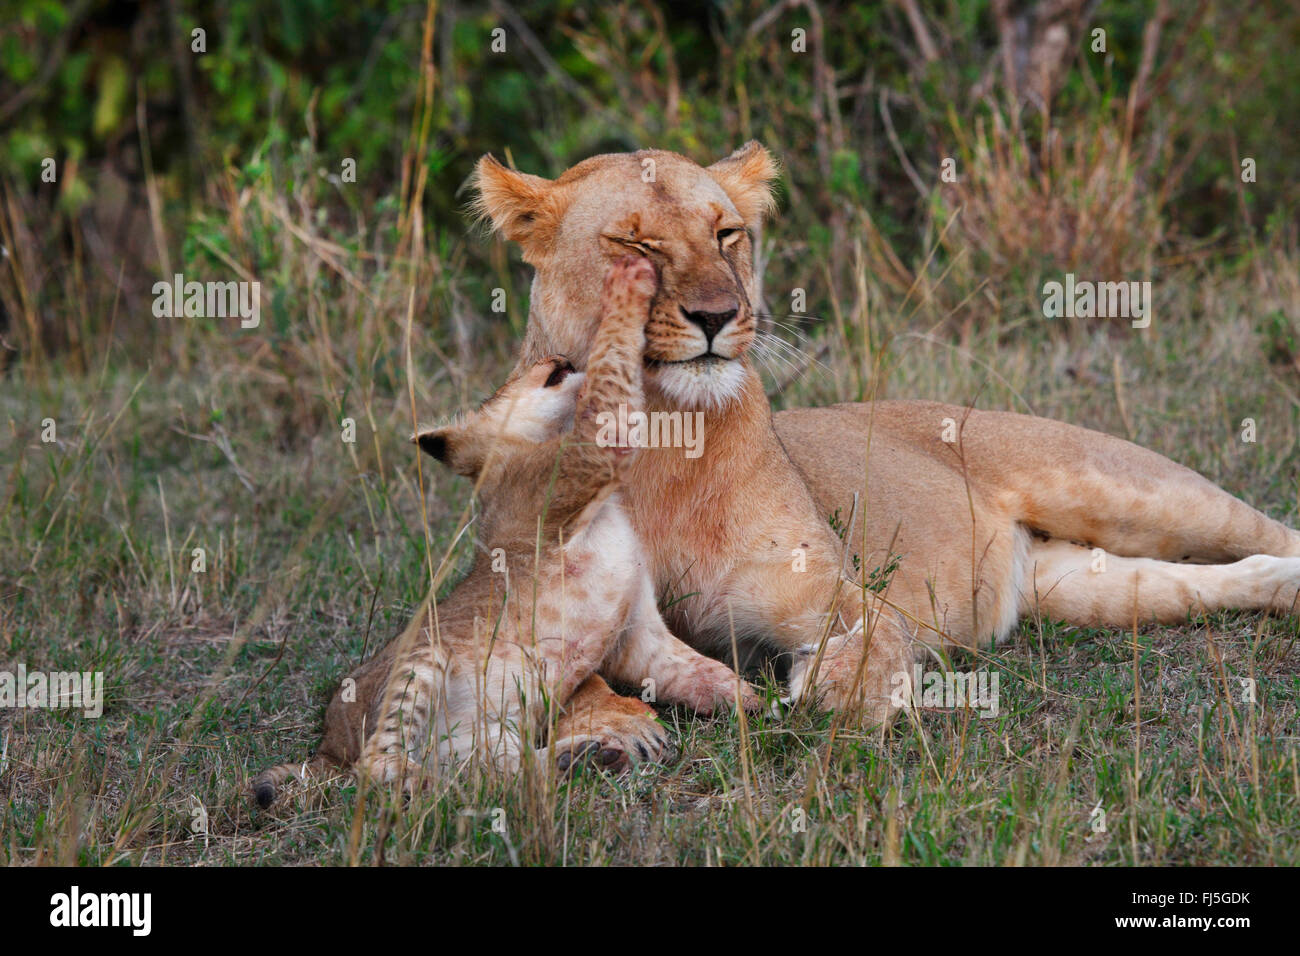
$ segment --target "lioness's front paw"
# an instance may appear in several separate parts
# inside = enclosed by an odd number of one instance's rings
[[[868,675],[859,680],[857,662],[846,660],[823,661],[812,683],[803,684],[792,692],[790,700],[813,704],[822,709],[856,714],[864,726],[870,727],[889,724],[901,708],[894,703],[890,695],[879,690],[873,691]]]
[[[812,649],[798,655],[791,672],[789,699],[837,711],[854,713],[865,726],[889,725],[902,708],[895,692],[898,674],[910,675],[915,653],[911,637],[900,628],[892,627],[887,620],[880,622],[872,635],[865,665],[862,660],[863,646],[859,629],[828,642],[815,674],[816,652]]]

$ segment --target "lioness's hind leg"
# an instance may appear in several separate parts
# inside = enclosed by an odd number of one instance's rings
[[[1258,554],[1300,557],[1300,533],[1264,515],[1195,472],[1153,451],[1115,437],[1060,422],[994,412],[972,412],[961,438],[971,473],[985,491],[1000,499],[1015,519],[1056,539],[1071,540],[1104,548],[1112,554],[1165,560],[1219,563]]]
[[[1185,620],[1190,611],[1234,609],[1294,612],[1300,590],[1300,558],[1256,555],[1228,564],[1212,565],[1183,564],[1144,558],[1129,558],[1056,540],[1033,543],[1021,589],[1021,613],[1037,608],[1046,616],[1076,625],[1127,626],[1136,618],[1140,622],[1174,623]]]

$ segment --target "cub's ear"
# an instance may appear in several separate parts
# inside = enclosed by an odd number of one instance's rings
[[[560,191],[551,180],[509,169],[489,154],[482,157],[477,164],[471,182],[476,194],[472,207],[478,218],[490,220],[494,229],[509,240],[519,242],[526,254],[541,251],[553,237],[563,212]]]
[[[705,169],[726,193],[749,227],[756,227],[776,208],[771,186],[779,171],[776,161],[766,148],[753,139],[727,157]]]
[[[476,479],[483,463],[482,450],[467,430],[458,426],[445,426],[439,428],[424,430],[411,436],[410,441],[417,443],[422,450],[447,466],[456,473]]]

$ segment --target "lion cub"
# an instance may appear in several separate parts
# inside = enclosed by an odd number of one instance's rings
[[[645,259],[630,256],[612,265],[604,287],[601,322],[585,375],[560,356],[549,357],[516,375],[462,422],[415,435],[421,448],[457,472],[477,480],[482,503],[479,556],[465,580],[432,613],[433,626],[394,641],[356,673],[352,704],[337,695],[327,711],[325,735],[314,764],[355,764],[361,772],[380,781],[416,780],[425,761],[446,762],[475,754],[503,771],[517,768],[522,754],[583,681],[599,669],[629,683],[652,678],[659,698],[709,711],[736,698],[738,676],[724,664],[701,655],[672,636],[660,617],[647,564],[619,497],[619,475],[636,449],[599,446],[596,441],[599,413],[642,408],[642,357],[649,306],[657,285],[653,266]],[[553,752],[561,768],[596,744],[578,734],[562,737],[563,727],[541,757]],[[269,805],[279,782],[302,773],[292,764],[265,771],[253,783],[259,804]],[[759,705],[758,693],[742,681],[740,691],[745,707]]]

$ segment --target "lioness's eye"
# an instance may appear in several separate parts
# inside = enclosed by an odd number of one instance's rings
[[[643,255],[649,256],[656,247],[650,242],[633,235],[604,234],[603,238],[635,251]]]
[[[725,228],[718,230],[716,236],[719,242],[724,247],[732,244],[740,238],[743,234],[742,230],[735,228]]]

